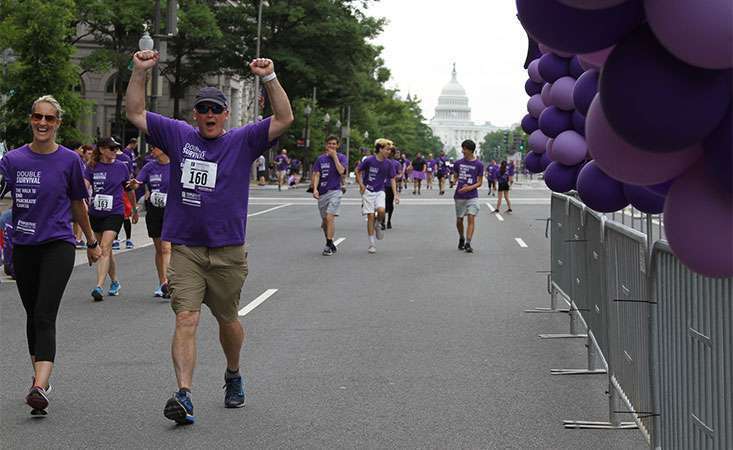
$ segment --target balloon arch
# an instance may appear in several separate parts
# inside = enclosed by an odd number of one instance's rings
[[[543,172],[546,185],[555,192],[575,190],[586,205],[599,212],[616,212],[630,205],[648,214],[664,214],[664,225],[669,244],[676,256],[693,271],[712,277],[733,277],[733,75],[733,1],[721,0],[516,0],[519,20],[531,39],[526,64],[529,78],[525,84],[528,114],[521,121],[522,128],[529,136],[529,151],[524,162],[529,172]]]

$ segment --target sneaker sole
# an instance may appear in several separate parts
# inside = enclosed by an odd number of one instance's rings
[[[101,293],[94,291],[96,292],[92,292],[92,296],[93,300],[98,302],[103,300],[103,296]]]
[[[244,401],[240,404],[226,404],[225,402],[225,407],[230,409],[234,409],[241,408],[245,407],[245,403]]]
[[[195,417],[188,414],[184,406],[179,402],[172,398],[167,401],[164,410],[164,416],[168,419],[176,422],[181,425],[194,424]]]
[[[48,407],[49,401],[40,394],[35,393],[33,394],[29,394],[26,398],[26,404],[34,410],[44,410]]]

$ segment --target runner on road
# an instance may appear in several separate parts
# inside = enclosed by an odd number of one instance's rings
[[[433,153],[429,153],[428,158],[426,162],[426,190],[433,190],[433,176],[435,172],[435,161]]]
[[[488,191],[489,189],[488,196],[495,195],[496,189],[496,183],[499,166],[497,165],[495,160],[491,160],[489,164],[486,169],[486,177],[488,181]]]
[[[146,224],[149,237],[153,239],[155,250],[155,264],[159,282],[159,286],[153,293],[154,297],[169,298],[169,292],[167,276],[167,269],[170,263],[171,247],[170,242],[161,239],[170,175],[170,159],[160,148],[152,146],[150,153],[157,159],[146,164],[132,183],[135,188],[140,184],[145,185],[145,192]]]
[[[480,209],[478,197],[478,190],[482,184],[484,167],[481,161],[474,154],[476,146],[472,140],[464,140],[461,145],[464,158],[460,159],[454,163],[453,174],[453,180],[456,187],[454,197],[457,220],[456,224],[459,235],[458,249],[469,253],[473,252],[471,242],[475,227],[475,219]],[[464,216],[467,216],[467,228],[464,237]]]
[[[280,153],[274,158],[274,162],[276,166],[276,170],[278,183],[278,190],[282,190],[282,186],[286,184],[286,180],[288,169],[290,165],[290,160],[288,157],[286,149],[282,149]]]
[[[312,168],[313,175],[312,179],[313,197],[318,200],[318,207],[322,221],[321,227],[325,233],[326,245],[321,253],[325,256],[330,256],[338,251],[333,241],[335,230],[335,219],[339,214],[341,199],[343,194],[341,189],[342,177],[346,172],[348,162],[344,154],[338,153],[339,143],[339,137],[332,135],[327,137],[325,150],[315,161]]]
[[[63,111],[56,99],[47,95],[39,98],[32,105],[29,123],[33,136],[32,142],[8,153],[0,160],[0,184],[10,191],[13,202],[12,213],[13,229],[12,240],[14,244],[13,258],[17,287],[27,317],[26,326],[27,343],[34,374],[32,385],[25,399],[35,415],[45,415],[51,388],[49,382],[55,360],[56,346],[56,320],[61,300],[74,266],[75,256],[75,239],[71,224],[72,220],[79,224],[87,240],[87,257],[90,264],[99,258],[100,252],[90,225],[84,200],[87,196],[81,159],[75,152],[56,143],[56,133],[62,122]]]
[[[385,197],[387,221],[386,226],[383,220],[380,224],[381,230],[388,229],[392,229],[392,222],[391,222],[394,211],[394,204],[395,194],[392,188],[392,180],[386,178],[384,187],[385,191]],[[396,184],[400,184],[401,170],[401,163],[395,158],[399,153],[393,145],[390,148],[390,153],[389,160],[392,164],[397,175],[395,176]]]
[[[449,171],[447,165],[447,158],[444,151],[441,150],[439,157],[436,160],[435,167],[436,165],[436,175],[438,179],[439,189],[439,195],[444,195],[445,191],[445,178],[449,175]]]
[[[385,183],[389,179],[395,195],[395,202],[399,205],[399,196],[394,178],[396,174],[395,167],[388,158],[393,142],[387,139],[381,138],[375,142],[375,154],[362,161],[356,168],[356,180],[359,185],[362,196],[362,214],[367,216],[367,230],[369,241],[368,253],[372,254],[376,253],[376,245],[375,238],[381,240],[384,236],[384,231],[375,221],[382,223],[385,219],[385,194],[384,189]]]
[[[134,248],[134,244],[132,240],[132,218],[133,214],[137,214],[137,199],[134,190],[131,196],[123,195],[122,200],[124,205],[123,226],[126,238],[125,246],[128,250]],[[110,143],[116,147],[116,160],[123,163],[128,169],[130,173],[130,178],[134,178],[135,168],[134,160],[128,154],[122,150],[121,145],[114,137],[110,137]],[[117,236],[112,245],[112,250],[119,250],[121,247]]]
[[[266,173],[267,169],[266,160],[264,155],[260,155],[256,161],[256,169],[257,183],[260,187],[266,185]]]
[[[425,160],[423,159],[422,154],[418,152],[415,158],[411,163],[413,183],[413,195],[421,195],[422,182],[426,178],[425,171],[427,164]]]
[[[102,287],[108,274],[111,282],[107,295],[114,296],[119,295],[121,288],[116,271],[116,264],[112,249],[112,243],[119,232],[123,222],[125,205],[122,198],[127,195],[131,203],[134,199],[134,192],[131,188],[129,168],[122,162],[118,161],[116,152],[117,144],[112,137],[98,141],[90,162],[87,166],[84,175],[88,187],[91,188],[92,196],[89,212],[91,226],[94,231],[102,253],[97,265],[97,281],[96,286],[90,294],[95,301],[103,301]],[[137,224],[138,216],[135,208],[132,220]]]
[[[173,245],[168,275],[172,309],[176,312],[175,331],[172,344],[172,355],[179,390],[165,403],[164,416],[180,424],[191,424],[195,420],[191,395],[196,354],[196,334],[202,302],[208,306],[219,324],[219,339],[226,358],[224,405],[228,408],[237,408],[245,405],[244,381],[240,373],[240,354],[244,338],[244,331],[238,316],[240,294],[248,272],[245,245],[246,224],[250,173],[254,160],[269,148],[271,142],[284,133],[294,120],[289,100],[274,72],[274,63],[269,59],[259,58],[248,63],[253,76],[259,76],[270,100],[273,115],[256,123],[229,130],[223,128],[229,117],[228,99],[218,88],[203,87],[195,97],[193,116],[197,127],[145,110],[146,72],[158,63],[159,53],[148,50],[136,52],[133,57],[134,68],[127,88],[126,103],[127,119],[170,157],[170,180],[162,238]]]

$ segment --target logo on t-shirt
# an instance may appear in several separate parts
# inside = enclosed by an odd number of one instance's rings
[[[183,155],[187,158],[197,159],[204,160],[206,151],[202,150],[197,146],[190,143],[186,143],[182,151]]]

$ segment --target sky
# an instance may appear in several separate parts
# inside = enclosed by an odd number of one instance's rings
[[[527,76],[523,67],[527,46],[527,37],[516,17],[515,1],[510,0],[382,0],[370,2],[366,13],[371,16],[384,17],[389,21],[383,32],[374,42],[384,47],[382,55],[392,75],[387,87],[400,89],[401,95],[416,94],[422,101],[423,114],[428,121],[432,117],[442,87],[450,81],[452,65],[455,61],[459,83],[466,89],[472,111],[472,120],[481,123],[488,121],[499,127],[506,127],[520,122],[526,111],[527,96],[523,89]]]

